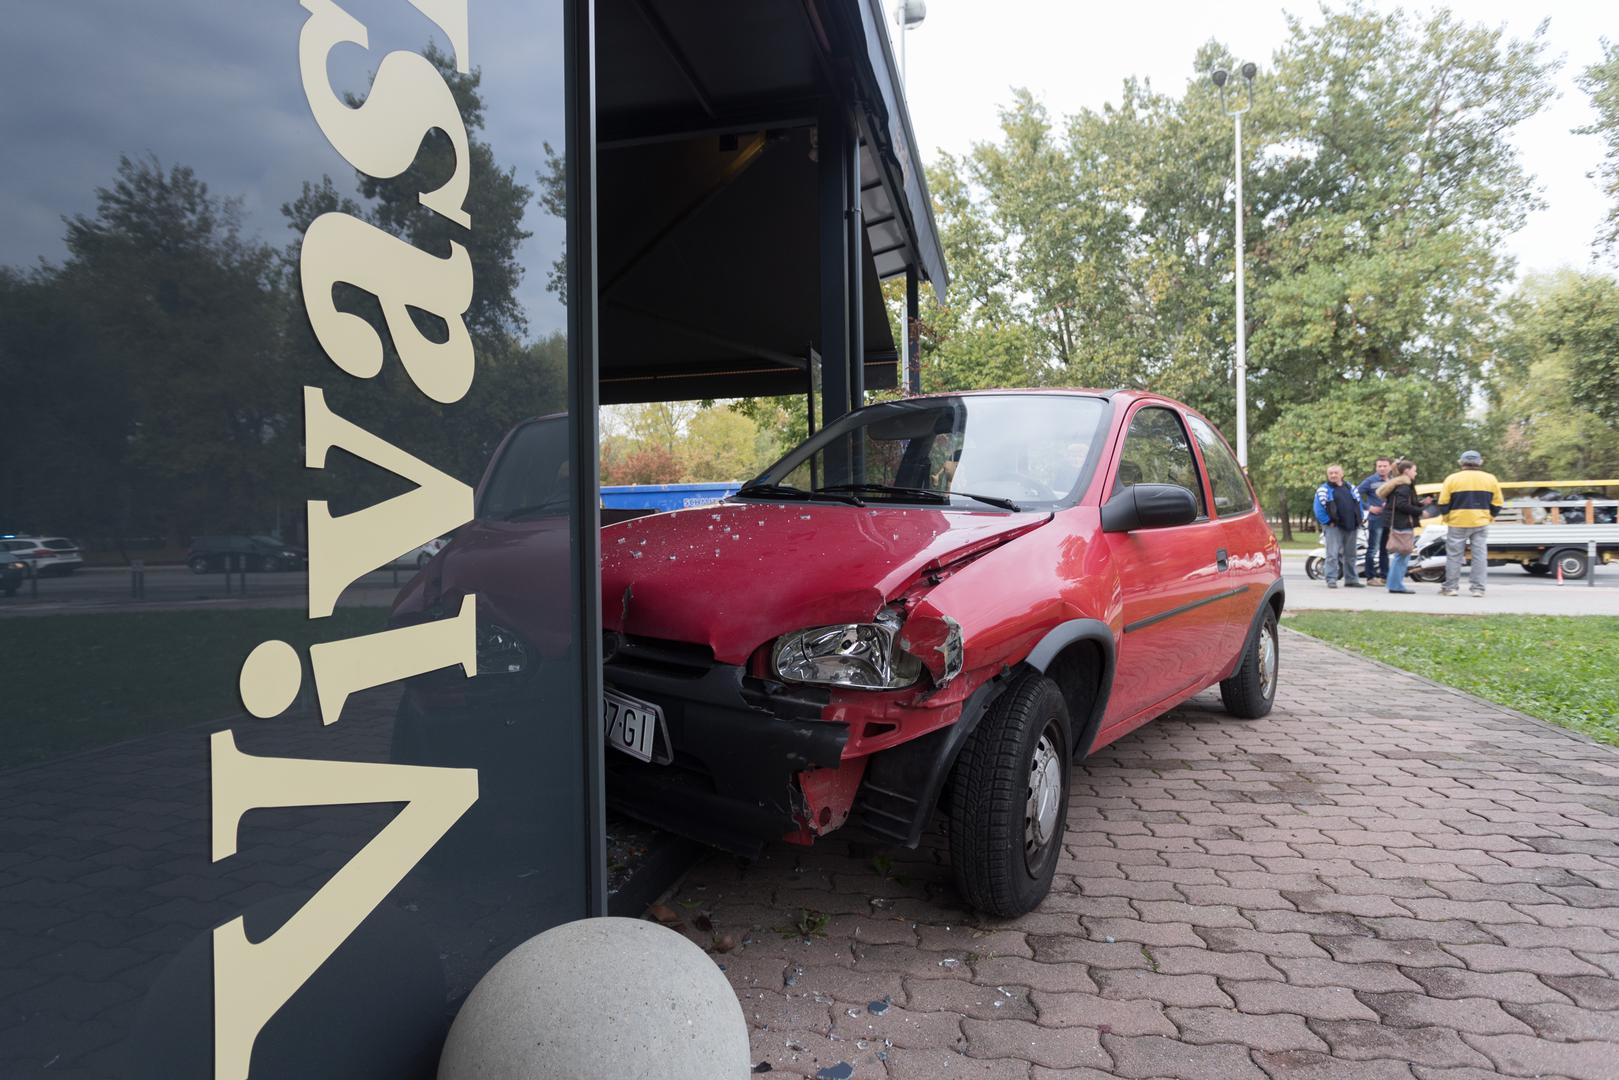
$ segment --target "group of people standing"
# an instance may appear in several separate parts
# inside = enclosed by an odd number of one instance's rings
[[[1413,594],[1405,579],[1415,546],[1415,531],[1425,514],[1443,514],[1447,526],[1446,573],[1441,595],[1457,596],[1464,552],[1471,550],[1470,593],[1477,597],[1485,594],[1487,575],[1487,526],[1503,505],[1501,490],[1496,477],[1482,470],[1482,455],[1470,449],[1459,456],[1460,469],[1445,478],[1438,497],[1416,495],[1417,465],[1407,458],[1378,457],[1374,472],[1352,487],[1345,482],[1342,465],[1329,465],[1314,502],[1314,513],[1322,529],[1326,549],[1325,574],[1327,588],[1337,588],[1340,577],[1346,589],[1381,585],[1393,594]],[[1368,532],[1362,579],[1356,568],[1357,533],[1364,520]]]

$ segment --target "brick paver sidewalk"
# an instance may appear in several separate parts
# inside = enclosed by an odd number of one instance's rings
[[[717,934],[748,935],[745,945],[721,957],[753,1030],[753,1058],[777,1074],[858,1078],[1255,1078],[1468,1080],[1501,1075],[1613,1080],[1619,1067],[1619,753],[1288,633],[1278,708],[1263,721],[1233,721],[1208,694],[1100,752],[1075,771],[1067,849],[1053,894],[1038,912],[1014,921],[981,920],[960,908],[937,846],[889,857],[833,842],[809,851],[779,846],[750,868],[716,857],[689,874],[673,897],[711,912]]]

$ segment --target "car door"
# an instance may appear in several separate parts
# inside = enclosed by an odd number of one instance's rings
[[[1191,524],[1103,534],[1120,581],[1124,626],[1102,739],[1112,738],[1154,714],[1151,710],[1186,690],[1201,678],[1227,640],[1229,616],[1220,604],[1229,585],[1223,525],[1208,512],[1208,496],[1182,415],[1168,404],[1148,401],[1135,405],[1111,465],[1108,498],[1135,483],[1177,484],[1192,492],[1201,512]]]
[[[1254,614],[1268,586],[1280,570],[1272,551],[1273,538],[1256,501],[1253,490],[1230,448],[1207,420],[1187,411],[1185,418],[1199,453],[1211,494],[1210,511],[1222,527],[1228,579],[1224,598],[1216,605],[1227,621],[1227,635],[1204,681],[1213,680],[1242,646]]]

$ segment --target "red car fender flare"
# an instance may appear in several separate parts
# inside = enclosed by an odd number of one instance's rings
[[[1113,631],[1106,623],[1094,618],[1082,618],[1064,621],[1048,631],[1029,653],[1024,662],[1029,667],[1045,675],[1060,654],[1071,645],[1083,641],[1093,642],[1101,652],[1103,666],[1098,678],[1097,690],[1088,717],[1070,716],[1070,722],[1078,727],[1073,733],[1074,760],[1081,760],[1089,754],[1107,706],[1115,669],[1116,655],[1116,641]]]

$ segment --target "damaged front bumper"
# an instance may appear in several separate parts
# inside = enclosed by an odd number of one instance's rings
[[[714,662],[704,648],[611,636],[604,658],[603,681],[609,687],[660,706],[673,759],[667,764],[643,763],[619,752],[607,755],[608,801],[614,808],[668,830],[740,854],[755,856],[766,842],[791,834],[819,815],[800,776],[842,772],[848,725],[823,718],[829,696],[825,691],[750,678],[740,667]],[[809,782],[812,795],[820,781]]]

